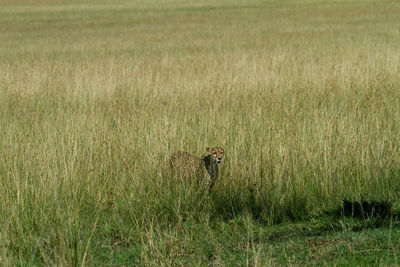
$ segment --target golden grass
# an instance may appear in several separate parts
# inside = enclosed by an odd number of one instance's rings
[[[342,197],[357,197],[367,194],[398,201],[399,177],[399,80],[400,63],[398,3],[361,1],[345,2],[306,1],[285,3],[249,1],[195,2],[177,1],[158,2],[126,1],[96,3],[75,1],[69,4],[2,1],[5,7],[0,13],[0,129],[0,173],[3,178],[0,182],[1,216],[5,216],[2,238],[4,242],[36,243],[36,236],[21,238],[28,233],[18,222],[29,222],[39,228],[38,233],[55,224],[45,239],[60,246],[56,252],[50,251],[43,244],[42,261],[64,262],[71,240],[58,241],[65,224],[83,230],[80,220],[97,224],[100,214],[93,208],[94,221],[82,219],[84,203],[102,206],[110,201],[128,209],[140,203],[146,207],[131,212],[137,227],[142,227],[157,205],[157,193],[152,199],[149,192],[160,190],[159,186],[168,183],[164,164],[171,153],[183,149],[200,156],[207,146],[224,146],[228,158],[222,167],[214,190],[228,197],[232,190],[257,182],[261,190],[260,203],[266,198],[285,214],[294,195],[305,201],[306,211],[311,213],[335,206]],[[88,244],[77,244],[83,256],[77,258],[86,260]]]

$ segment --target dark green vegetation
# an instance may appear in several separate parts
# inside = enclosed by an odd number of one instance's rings
[[[5,265],[184,265],[247,265],[251,266],[280,265],[398,265],[400,246],[400,48],[400,4],[396,1],[217,1],[83,1],[22,1],[0,0],[0,250],[0,262]],[[200,156],[207,146],[223,146],[227,155],[211,194],[171,179],[167,167],[168,156],[176,150],[185,150]]]

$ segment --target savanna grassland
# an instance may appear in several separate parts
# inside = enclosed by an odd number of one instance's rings
[[[89,265],[193,266],[340,265],[398,265],[400,253],[400,4],[396,1],[325,1],[321,0],[279,1],[246,1],[120,0],[116,1],[0,0],[0,262],[4,265]],[[168,158],[175,150],[186,150],[201,156],[207,146],[224,146],[227,158],[220,168],[220,175],[212,191],[208,193],[172,179],[168,170]]]

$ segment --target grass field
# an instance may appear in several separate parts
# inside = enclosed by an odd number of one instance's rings
[[[364,265],[399,265],[400,251],[400,3],[396,1],[341,1],[305,0],[265,1],[103,0],[15,0],[0,0],[0,202],[0,262],[4,265],[89,265],[191,266]],[[207,146],[223,146],[227,158],[220,168],[220,177],[209,194],[170,179],[167,163],[170,154],[177,150],[186,150],[200,156]]]

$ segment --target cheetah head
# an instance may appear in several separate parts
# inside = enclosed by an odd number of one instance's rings
[[[224,151],[222,147],[216,147],[212,148],[206,148],[208,154],[212,156],[213,161],[214,161],[218,164],[222,163],[222,160],[224,156]]]

